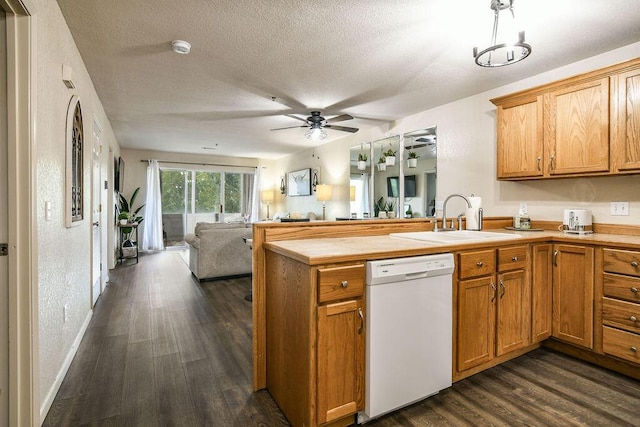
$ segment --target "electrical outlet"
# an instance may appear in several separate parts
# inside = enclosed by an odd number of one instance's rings
[[[520,202],[520,207],[519,212],[523,214],[527,214],[528,212],[528,207],[527,202]]]
[[[611,202],[611,208],[610,206],[612,216],[629,216],[629,202]]]
[[[444,201],[440,200],[436,200],[435,204],[435,208],[438,212],[439,211],[443,210],[444,205]]]

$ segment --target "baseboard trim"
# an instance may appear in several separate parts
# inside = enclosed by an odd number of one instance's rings
[[[93,314],[93,310],[90,310],[85,319],[67,355],[60,370],[56,376],[55,380],[40,407],[40,424],[43,423],[52,405],[56,395],[59,390],[64,379],[76,354],[82,339],[87,329]]]

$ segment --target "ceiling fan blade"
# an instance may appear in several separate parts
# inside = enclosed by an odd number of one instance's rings
[[[280,130],[288,129],[299,128],[305,128],[309,127],[305,125],[303,126],[296,126],[284,127],[280,128],[270,129],[271,131]]]
[[[343,114],[326,120],[326,123],[332,123],[349,120],[353,119],[353,117],[351,115],[347,114]]]
[[[324,128],[327,128],[335,130],[347,132],[354,133],[358,132],[359,129],[357,128],[341,126],[329,125],[325,125]]]
[[[306,123],[307,123],[307,119],[305,118],[301,118],[291,114],[283,114],[287,117],[288,117],[305,122]]]
[[[435,143],[433,139],[429,138],[419,138],[414,141],[419,142],[425,142],[429,144],[433,144]]]

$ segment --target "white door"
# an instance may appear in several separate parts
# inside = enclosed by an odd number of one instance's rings
[[[93,133],[92,180],[92,263],[92,307],[94,306],[102,290],[102,274],[101,270],[102,264],[102,255],[101,251],[102,245],[101,205],[102,191],[103,186],[101,172],[101,153],[100,128],[94,119]]]
[[[8,166],[7,162],[8,154],[7,115],[7,85],[6,74],[7,70],[6,19],[5,12],[0,8],[0,243],[8,243],[8,213],[7,209],[8,203],[7,183],[8,179]],[[8,373],[9,369],[8,308],[8,256],[0,256],[0,427],[8,426]]]

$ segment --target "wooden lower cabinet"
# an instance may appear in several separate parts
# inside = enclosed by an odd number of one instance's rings
[[[528,250],[526,245],[496,249],[458,253],[458,283],[457,288],[455,369],[454,376],[470,369],[489,364],[496,358],[526,347],[530,342],[530,293],[528,275]]]
[[[553,329],[552,336],[560,340],[589,349],[593,349],[594,333],[594,248],[585,246],[558,244],[554,246],[553,263]]]
[[[330,422],[355,413],[363,407],[364,401],[365,336],[364,329],[364,298],[318,306],[318,314],[317,329],[318,333],[317,364],[318,375],[317,388],[317,415],[319,424]]]
[[[266,251],[265,289],[266,293],[266,379],[268,390],[292,426],[311,427],[325,425],[336,426],[353,424],[355,414],[364,409],[365,351],[365,308],[364,288],[365,274],[364,263],[335,264],[324,266],[311,266],[275,252]]]
[[[532,283],[531,290],[532,294],[531,303],[531,332],[532,342],[540,342],[550,337],[552,333],[552,293],[553,275],[552,266],[553,244],[537,244],[532,246]]]

